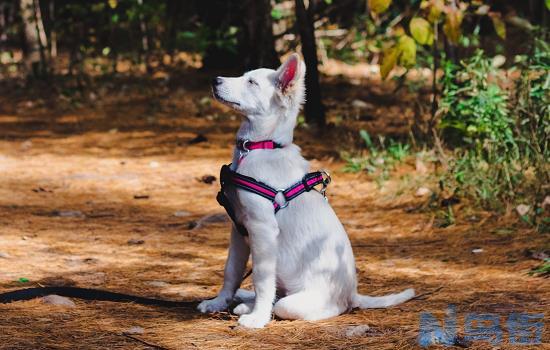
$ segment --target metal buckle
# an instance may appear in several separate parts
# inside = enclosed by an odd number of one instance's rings
[[[243,140],[239,142],[240,149],[239,150],[240,158],[242,158],[247,155],[250,151],[251,150],[247,148],[246,144],[250,142],[250,140]]]
[[[279,205],[279,209],[283,209],[287,207],[289,205],[289,201],[286,198],[284,194],[284,191],[287,189],[277,189],[277,194],[280,193],[281,193],[285,201],[283,205],[276,201],[276,196],[278,195],[275,196],[274,201]]]
[[[326,192],[328,184],[330,184],[332,180],[330,174],[327,170],[322,169],[320,172],[323,176],[323,183],[322,181],[323,186],[319,192],[322,194],[326,201],[327,200],[328,202],[328,199],[326,195]]]

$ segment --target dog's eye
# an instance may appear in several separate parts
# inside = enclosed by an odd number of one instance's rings
[[[249,79],[248,82],[249,84],[254,85],[258,85],[258,84],[255,80],[251,79]]]

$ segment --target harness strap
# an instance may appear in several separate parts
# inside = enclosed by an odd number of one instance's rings
[[[232,171],[228,165],[223,165],[220,171],[220,182],[221,188],[218,193],[216,198],[218,202],[226,211],[229,217],[230,217],[239,233],[244,236],[248,236],[248,232],[246,228],[241,224],[237,221],[235,212],[229,200],[225,194],[224,189],[227,185],[227,181]]]
[[[325,196],[326,186],[330,183],[331,179],[329,174],[324,171],[319,171],[306,174],[300,181],[291,186],[286,189],[278,190],[262,182],[258,181],[251,177],[240,174],[230,169],[230,165],[223,165],[220,172],[220,179],[221,189],[217,196],[217,200],[220,205],[224,207],[226,211],[234,223],[238,231],[243,235],[248,235],[246,228],[237,222],[234,210],[224,191],[227,185],[231,184],[238,188],[257,194],[271,201],[273,205],[275,213],[289,205],[289,202],[304,192],[308,192],[316,186],[322,183],[323,187],[319,192]],[[283,196],[286,202],[282,205],[277,202],[276,197],[280,192]]]

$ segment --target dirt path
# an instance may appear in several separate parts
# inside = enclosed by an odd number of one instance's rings
[[[174,300],[197,300],[215,295],[221,284],[229,226],[215,200],[218,185],[198,181],[205,175],[217,176],[220,165],[228,161],[238,121],[205,99],[208,90],[190,91],[176,90],[168,95],[129,98],[123,89],[87,106],[65,110],[46,101],[4,97],[0,104],[0,269],[0,292],[41,285],[71,285]],[[464,317],[471,312],[499,314],[504,337],[500,349],[510,349],[506,319],[511,312],[546,313],[542,344],[531,348],[550,348],[548,317],[550,289],[547,279],[531,277],[526,273],[538,263],[525,255],[525,249],[546,249],[544,237],[511,217],[499,217],[484,213],[462,213],[458,224],[437,229],[432,213],[418,209],[424,201],[413,196],[412,186],[398,192],[399,180],[389,181],[382,189],[364,175],[342,173],[343,163],[334,160],[333,142],[321,142],[303,129],[296,138],[315,166],[332,169],[334,182],[329,191],[330,201],[346,227],[355,250],[361,293],[382,294],[412,286],[420,293],[432,293],[422,298],[388,310],[361,310],[321,322],[274,321],[265,329],[254,331],[236,328],[236,317],[226,312],[207,317],[187,308],[172,309],[124,303],[76,301],[76,308],[63,308],[45,304],[37,300],[0,305],[0,349],[97,349],[286,348],[307,349],[333,348],[416,349],[420,314],[428,311],[441,318],[449,304],[455,304],[460,334],[464,331]],[[414,183],[426,180],[406,164],[401,171]],[[369,330],[355,336],[345,333],[361,325],[369,325]],[[129,337],[121,333],[137,325],[144,331]],[[472,348],[491,348],[487,344],[477,343]],[[482,253],[471,253],[476,248],[484,249]]]

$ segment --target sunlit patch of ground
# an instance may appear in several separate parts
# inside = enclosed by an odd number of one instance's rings
[[[218,185],[199,181],[204,174],[217,176],[220,165],[228,162],[238,121],[220,107],[204,99],[208,89],[186,91],[183,87],[153,87],[144,93],[112,90],[76,109],[64,109],[43,100],[6,94],[0,102],[0,252],[0,292],[41,285],[72,285],[173,300],[197,300],[214,296],[221,286],[230,223],[215,215],[224,213],[215,200]],[[226,313],[203,316],[192,309],[149,307],[128,303],[76,301],[76,308],[66,309],[45,304],[37,300],[0,305],[0,349],[127,349],[254,348],[301,349],[340,348],[403,349],[416,348],[420,313],[427,310],[441,317],[449,304],[456,304],[459,326],[467,312],[491,312],[501,315],[502,323],[510,312],[547,313],[550,299],[549,280],[528,275],[527,271],[538,263],[524,254],[526,249],[545,249],[544,237],[514,218],[478,213],[479,220],[461,220],[448,228],[436,228],[432,212],[420,209],[424,200],[414,197],[415,186],[405,187],[396,194],[400,181],[391,180],[382,187],[363,174],[342,173],[343,164],[334,155],[354,143],[342,137],[362,126],[378,131],[400,132],[407,125],[402,106],[376,105],[371,120],[360,119],[347,101],[336,106],[352,117],[322,137],[302,128],[295,137],[315,166],[332,170],[334,182],[329,191],[330,201],[349,232],[356,256],[361,293],[382,294],[413,287],[426,297],[386,310],[361,310],[320,322],[272,321],[266,329],[252,331],[236,327],[236,316]],[[367,333],[354,337],[345,335],[348,328],[359,325],[369,325]],[[409,174],[413,181],[426,181],[406,164],[400,171]],[[145,331],[130,338],[121,333],[136,325]],[[547,324],[542,341],[547,345],[550,338]],[[479,343],[471,348],[488,349],[488,344]],[[208,140],[195,144],[201,134]],[[501,349],[511,348],[504,339]],[[484,249],[480,254],[471,253],[476,248]],[[356,91],[348,99],[362,96]]]

